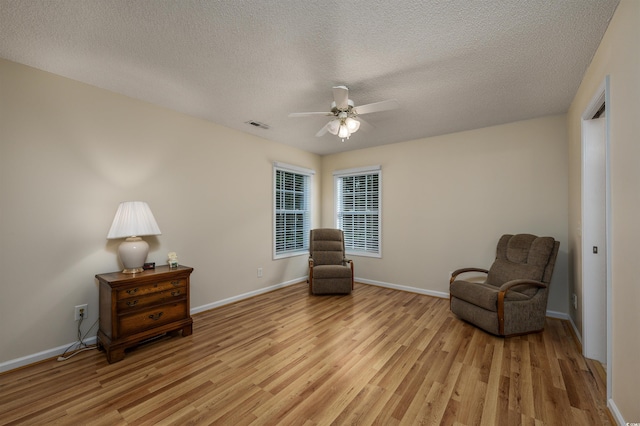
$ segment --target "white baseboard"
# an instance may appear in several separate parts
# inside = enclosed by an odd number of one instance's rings
[[[413,287],[400,285],[378,281],[355,277],[354,281],[362,283],[376,286],[411,292],[431,296],[435,297],[449,299],[449,293],[436,291]]]
[[[413,287],[394,284],[361,278],[355,278],[355,281],[367,284],[400,290],[436,297],[448,299],[450,296],[448,292],[441,292]],[[559,319],[571,321],[572,327],[576,330],[575,324],[571,320],[569,314],[555,311],[547,311],[546,316]],[[579,335],[579,333],[575,332]]]
[[[281,288],[301,282],[305,281],[307,277],[302,277],[257,290],[193,308],[190,311],[191,314],[202,312],[272,291]],[[0,364],[0,373],[4,372],[58,356],[74,343],[71,343],[1,363]],[[356,277],[355,281],[366,284],[426,295],[435,297],[449,299],[449,293],[436,291],[413,287]],[[547,311],[547,316],[562,319],[569,320],[579,339],[580,335],[569,315],[561,312]],[[86,340],[86,344],[94,344],[97,338],[94,336]]]
[[[581,345],[582,343],[582,339],[581,334],[578,330],[576,325],[573,320],[573,318],[569,317],[569,321],[576,336]]]
[[[625,420],[620,412],[612,398],[607,401],[607,406],[617,424],[621,426],[624,425],[629,425],[629,423]]]
[[[560,312],[547,310],[546,312],[546,316],[552,318],[564,320],[570,320],[569,314]]]
[[[33,354],[0,363],[0,373],[5,372],[59,356],[66,350],[76,342],[49,349]],[[230,298],[197,307],[190,310],[191,314],[193,314],[231,303],[275,290],[276,289],[305,281],[308,278],[306,276],[292,280]],[[95,344],[97,339],[93,336],[84,340],[86,344]]]
[[[68,344],[19,358],[0,363],[0,373],[6,372],[15,369],[22,367],[59,356],[72,346],[78,342],[74,342]],[[96,336],[93,336],[83,340],[88,345],[96,344]]]
[[[269,292],[277,289],[305,281],[307,277],[302,277],[257,290],[193,308],[189,311],[192,315],[245,299]],[[74,343],[69,344],[64,345],[12,360],[0,363],[0,373],[48,359],[58,356]],[[449,293],[423,289],[361,278],[355,278],[355,281],[366,284],[426,295],[435,297],[449,299]],[[547,316],[554,318],[564,319],[570,321],[579,340],[580,336],[575,325],[568,314],[559,312],[547,311]],[[86,344],[93,344],[97,341],[95,336],[86,340]]]
[[[296,284],[307,280],[307,276],[295,279],[264,288],[225,299],[207,304],[191,309],[190,312],[192,315],[232,303],[262,294],[270,292],[274,290]]]
[[[19,358],[0,363],[0,373],[6,372],[15,369],[59,356],[66,350],[77,342],[67,344]],[[194,314],[232,303],[305,281],[308,278],[305,276],[300,278],[291,280],[271,286],[201,306],[191,309],[189,313]],[[376,286],[411,292],[435,297],[449,299],[449,293],[429,290],[361,278],[355,278],[355,281]],[[547,316],[564,320],[568,320],[571,324],[577,337],[581,342],[581,336],[571,317],[565,313],[553,311],[547,311]],[[623,425],[627,424],[617,407],[613,399],[609,399],[607,405],[615,420],[619,425]],[[89,345],[96,343],[96,336],[85,339],[85,343]]]

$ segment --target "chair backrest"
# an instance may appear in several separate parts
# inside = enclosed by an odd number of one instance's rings
[[[549,285],[559,248],[559,242],[550,237],[539,237],[529,234],[506,234],[501,237],[497,246],[496,259],[489,271],[487,278],[487,283],[497,286],[514,279],[528,279],[540,281]],[[535,288],[527,291],[535,291]]]
[[[339,229],[322,228],[320,229],[312,229],[310,232],[310,256],[314,261],[314,265],[337,265],[342,264],[345,257],[344,240],[343,231]]]

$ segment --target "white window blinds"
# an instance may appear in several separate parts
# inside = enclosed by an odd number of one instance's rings
[[[308,252],[309,248],[309,236],[311,220],[310,193],[311,179],[314,171],[281,163],[274,163],[274,258],[286,257]]]
[[[381,172],[380,165],[366,168],[344,170],[334,172],[336,200],[336,227],[344,231],[345,247],[348,254],[377,257],[381,257],[380,231],[381,217],[380,202]]]

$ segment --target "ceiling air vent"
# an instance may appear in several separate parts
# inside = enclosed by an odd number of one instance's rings
[[[266,124],[256,121],[247,121],[245,123],[255,127],[258,127],[267,130],[271,127],[270,126]]]

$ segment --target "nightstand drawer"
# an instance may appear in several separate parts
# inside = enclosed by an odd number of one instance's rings
[[[160,306],[156,306],[130,314],[122,315],[119,320],[120,332],[123,335],[131,334],[153,328],[182,319],[187,318],[188,314],[187,312],[186,303],[173,303]]]
[[[148,306],[155,306],[173,301],[183,300],[187,294],[186,286],[182,286],[163,291],[151,293],[137,297],[131,297],[127,299],[118,300],[117,305],[118,312],[123,313],[128,312],[134,309],[139,309]]]
[[[137,286],[133,286],[128,288],[117,291],[117,299],[119,300],[132,297],[138,297],[153,293],[160,292],[186,286],[186,279],[174,279],[176,280],[165,281],[156,283]]]

